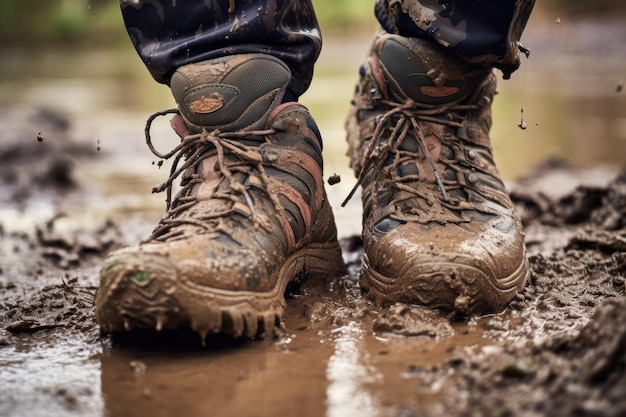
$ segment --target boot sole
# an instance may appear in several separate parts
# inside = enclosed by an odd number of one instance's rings
[[[506,277],[498,278],[472,266],[449,262],[437,262],[427,261],[419,264],[420,270],[416,275],[397,277],[388,277],[373,269],[365,255],[359,282],[369,298],[379,305],[383,305],[399,302],[422,305],[450,312],[456,312],[466,315],[501,312],[530,279],[529,264],[524,252],[523,260],[512,274]]]
[[[284,293],[289,283],[310,278],[324,278],[328,279],[346,274],[345,268],[338,242],[311,244],[290,256],[279,271],[274,288],[267,292],[233,291],[202,287],[180,278],[176,280],[153,279],[149,285],[139,285],[122,273],[112,279],[97,292],[96,299],[96,318],[104,332],[128,331],[134,329],[153,329],[157,331],[168,329],[189,328],[199,334],[203,344],[208,334],[227,334],[237,338],[273,337],[282,325],[282,320],[285,303]]]

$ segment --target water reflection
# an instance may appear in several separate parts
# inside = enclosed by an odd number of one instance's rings
[[[352,322],[335,330],[336,335],[333,341],[334,351],[328,362],[326,374],[329,382],[326,394],[327,400],[327,417],[343,417],[351,415],[365,417],[380,416],[380,409],[377,402],[365,385],[373,380],[373,375],[363,363],[362,358],[363,353],[359,349],[361,336],[363,331],[358,323]]]
[[[206,349],[158,350],[135,349],[131,348],[107,350],[102,356],[102,394],[105,405],[104,414],[111,417],[122,416],[168,416],[175,415],[228,417],[233,416],[320,416],[325,414],[325,394],[327,384],[322,364],[329,358],[329,348],[312,339],[316,335],[303,333],[295,336],[284,338],[277,342],[263,341],[240,344],[233,346],[210,347]]]

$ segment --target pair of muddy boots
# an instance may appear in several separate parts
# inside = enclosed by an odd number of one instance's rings
[[[167,212],[149,238],[137,247],[118,250],[110,255],[103,266],[96,302],[97,321],[106,332],[138,328],[163,329],[190,327],[204,338],[209,332],[249,337],[272,334],[280,325],[285,302],[284,293],[288,284],[312,275],[331,278],[345,273],[333,215],[323,185],[322,141],[315,123],[304,106],[282,100],[290,79],[290,70],[278,59],[265,55],[252,54],[226,57],[181,67],[171,79],[171,88],[179,108],[171,123],[181,140],[177,148],[163,155],[150,146],[157,156],[174,159],[170,178],[157,189],[167,191]],[[360,70],[360,78],[347,126],[351,162],[363,191],[363,238],[365,250],[360,281],[366,295],[381,304],[400,301],[469,314],[501,311],[523,285],[528,274],[521,226],[493,161],[488,134],[491,122],[491,102],[495,93],[495,76],[489,68],[467,65],[433,43],[387,34],[378,36],[370,55]],[[181,177],[180,191],[171,199],[173,183]]]

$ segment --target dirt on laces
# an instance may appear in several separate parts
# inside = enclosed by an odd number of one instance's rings
[[[101,335],[95,322],[93,300],[98,282],[99,265],[110,250],[136,242],[150,231],[151,225],[142,214],[89,216],[111,198],[76,173],[92,164],[113,164],[116,156],[68,138],[62,141],[21,137],[18,129],[13,140],[0,142],[0,415],[153,415],[274,416],[279,415],[326,416],[626,416],[626,172],[605,171],[590,183],[591,171],[572,168],[563,163],[550,162],[508,187],[524,224],[533,279],[502,314],[468,318],[449,317],[428,309],[399,303],[382,309],[362,297],[357,281],[363,246],[358,236],[341,240],[350,275],[327,281],[307,282],[289,292],[282,334],[271,339],[245,341],[214,337],[203,348],[197,335],[183,333],[139,334],[117,338]],[[44,113],[37,120],[62,133],[72,128]]]

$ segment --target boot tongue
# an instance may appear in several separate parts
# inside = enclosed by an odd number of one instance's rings
[[[391,94],[403,101],[408,97],[418,103],[430,105],[440,105],[462,100],[474,92],[490,71],[487,67],[477,66],[471,68],[459,58],[446,51],[440,46],[419,38],[407,38],[395,35],[389,35],[380,37],[375,48],[375,53],[378,57],[387,82],[387,86]]]
[[[226,131],[235,131],[245,129],[264,129],[267,117],[271,110],[281,102],[291,77],[288,67],[278,59],[268,55],[252,54],[243,54],[206,61],[183,66],[175,72],[170,81],[171,90],[187,127],[191,133],[200,133],[202,129]]]

